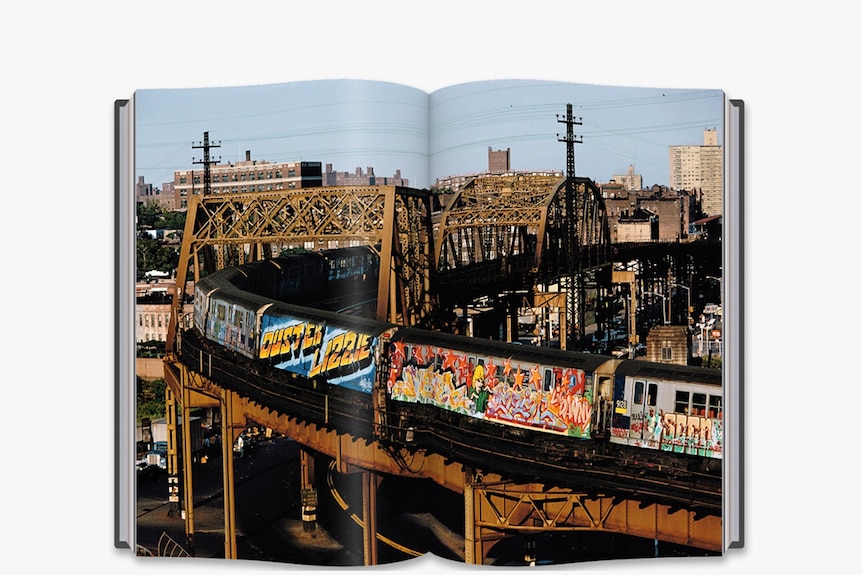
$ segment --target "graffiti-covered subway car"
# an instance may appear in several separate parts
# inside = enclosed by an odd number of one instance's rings
[[[399,328],[392,336],[387,355],[388,365],[387,392],[393,401],[424,404],[493,422],[586,439],[590,437],[593,418],[594,371],[609,359],[593,355],[567,353],[549,349],[514,345],[407,328]]]
[[[717,459],[722,459],[722,435],[723,401],[721,374],[720,370],[659,364],[640,361],[624,361],[615,369],[610,441],[619,444]]]

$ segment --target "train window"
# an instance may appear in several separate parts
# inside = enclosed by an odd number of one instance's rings
[[[692,393],[692,415],[705,416],[706,414],[706,404],[707,398],[706,394],[702,393]]]
[[[644,395],[644,381],[636,381],[634,387],[633,404],[639,405],[643,403]]]
[[[674,410],[676,413],[689,414],[689,403],[690,393],[685,391],[677,391],[676,393],[675,406]]]
[[[649,383],[647,393],[647,405],[651,407],[655,407],[657,402],[657,387],[658,387],[656,383]]]
[[[226,310],[225,306],[221,305],[217,305],[217,319],[220,321],[224,321],[225,319],[226,314]]]
[[[712,394],[709,398],[709,409],[708,416],[711,418],[722,418],[722,396],[712,396]]]
[[[546,392],[550,391],[552,382],[552,370],[546,367],[544,370],[543,391]]]

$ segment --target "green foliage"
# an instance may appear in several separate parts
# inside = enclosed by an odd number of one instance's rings
[[[722,357],[717,355],[711,356],[704,356],[701,358],[703,367],[718,369],[722,369]]]
[[[140,342],[136,344],[136,357],[141,358],[164,358],[166,345],[164,341],[152,340],[147,342]]]
[[[303,247],[291,247],[287,248],[282,248],[279,255],[281,256],[285,256],[293,254],[304,254],[311,253],[311,251]]]
[[[182,230],[184,229],[187,212],[175,211],[164,213],[159,228]]]
[[[137,224],[138,228],[154,228],[161,227],[157,224],[163,217],[164,211],[158,202],[151,201],[137,205]]]
[[[136,416],[138,422],[146,418],[153,419],[157,419],[165,417],[166,404],[165,403],[165,388],[166,384],[164,379],[159,379],[149,382],[139,377],[137,379],[137,399],[136,404],[137,412]]]
[[[183,211],[167,211],[157,202],[152,201],[137,205],[137,223],[138,229],[171,229],[182,230],[184,229],[187,212]]]
[[[139,272],[143,272],[154,270],[169,272],[178,266],[179,259],[179,253],[175,247],[161,245],[160,243],[146,232],[142,232],[138,234],[136,242],[136,267]]]

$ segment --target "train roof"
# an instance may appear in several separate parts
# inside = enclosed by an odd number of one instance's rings
[[[399,327],[392,340],[413,344],[430,345],[458,350],[479,356],[507,358],[540,364],[566,366],[580,369],[590,373],[613,358],[605,356],[527,345],[516,344],[407,327]]]
[[[243,289],[245,276],[242,268],[229,268],[211,274],[199,281],[198,286],[206,292],[218,287],[216,298],[220,294],[232,303],[243,305],[251,309],[258,309],[264,305],[271,304],[266,313],[286,315],[322,324],[335,325],[350,329],[360,330],[371,335],[378,335],[391,328],[392,325],[378,320],[343,314],[277,301],[271,298],[258,295]]]
[[[722,386],[722,370],[718,369],[670,364],[658,363],[640,360],[623,360],[616,370],[617,374],[626,376],[650,378],[665,381],[667,380],[681,382],[701,383]]]

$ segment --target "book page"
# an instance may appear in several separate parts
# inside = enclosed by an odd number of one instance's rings
[[[722,316],[728,268],[722,258],[722,180],[725,96],[721,90],[669,90],[521,80],[474,82],[426,93],[397,83],[327,80],[249,87],[137,91],[134,98],[135,302],[133,320],[137,375],[135,545],[137,554],[251,559],[311,565],[365,565],[403,562],[428,553],[456,563],[527,566],[629,558],[721,555],[726,548],[723,478],[731,408],[721,375],[730,326]]]

